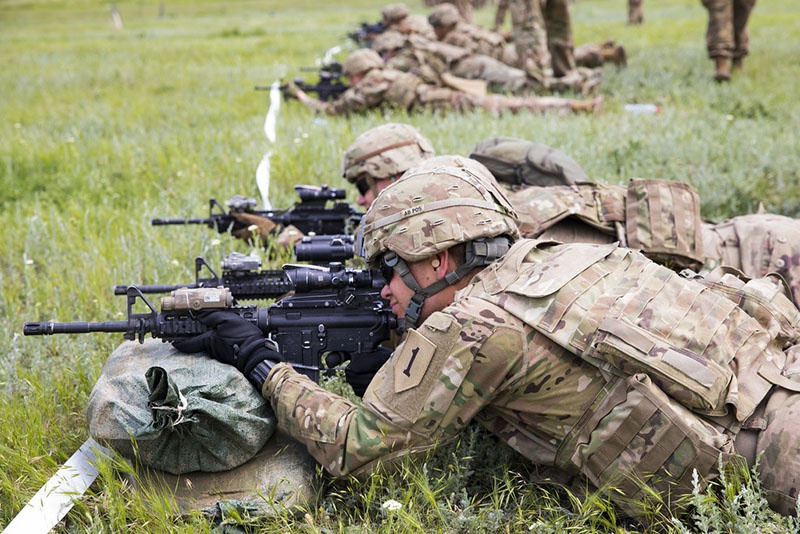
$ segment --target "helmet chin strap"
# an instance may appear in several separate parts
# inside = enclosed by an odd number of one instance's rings
[[[466,259],[465,263],[435,282],[422,289],[411,273],[405,260],[392,251],[386,253],[383,260],[386,266],[393,268],[407,287],[415,292],[410,301],[405,312],[405,327],[415,327],[419,321],[425,299],[456,283],[463,278],[476,267],[488,265],[504,255],[511,246],[511,241],[506,235],[487,239],[483,238],[466,243]]]

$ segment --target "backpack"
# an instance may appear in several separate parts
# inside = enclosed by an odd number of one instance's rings
[[[570,185],[580,182],[590,182],[589,178],[578,163],[561,151],[544,144],[510,137],[491,137],[478,142],[468,157],[477,160],[488,168],[498,181],[514,185],[526,185],[543,187],[558,185]]]

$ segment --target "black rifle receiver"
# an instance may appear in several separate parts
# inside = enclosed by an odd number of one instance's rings
[[[341,63],[335,62],[331,62],[316,69],[311,67],[302,67],[301,71],[318,71],[318,79],[317,83],[308,83],[302,78],[294,78],[293,82],[298,88],[307,93],[316,93],[319,100],[326,101],[335,100],[350,87],[345,83],[341,79],[343,75]],[[287,91],[288,86],[285,84],[279,87],[285,99],[291,98]],[[271,90],[270,86],[257,85],[254,90]]]

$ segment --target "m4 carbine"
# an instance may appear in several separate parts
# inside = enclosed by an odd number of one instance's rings
[[[319,100],[326,101],[334,100],[350,87],[342,81],[342,65],[337,62],[332,62],[319,67],[318,74],[319,80],[315,83],[308,83],[302,78],[294,78],[293,82],[298,88],[307,93],[316,93]],[[287,85],[281,85],[280,89],[285,99],[289,98],[287,91]],[[270,90],[271,86],[255,86],[255,90]],[[300,69],[304,71],[317,69],[308,67],[304,67]]]
[[[387,358],[390,352],[381,346],[397,327],[397,319],[380,296],[379,282],[374,281],[368,271],[351,270],[341,266],[326,268],[312,266],[286,265],[285,270],[293,286],[293,293],[266,307],[238,305],[229,288],[182,288],[161,299],[161,312],[157,310],[136,286],[127,287],[127,320],[106,322],[26,322],[23,326],[24,335],[41,335],[104,332],[121,332],[125,339],[143,341],[147,334],[169,342],[199,335],[209,329],[194,316],[199,310],[220,309],[229,310],[256,324],[289,364],[317,382],[321,373],[328,374],[349,360],[359,358]],[[141,300],[149,311],[137,313],[133,310]]]
[[[174,219],[156,218],[151,220],[152,225],[173,225],[202,224],[215,229],[220,233],[244,229],[248,226],[236,220],[234,213],[247,213],[267,218],[279,226],[293,225],[305,234],[330,235],[352,235],[360,222],[363,213],[355,209],[348,202],[334,202],[333,207],[327,207],[328,201],[346,198],[346,190],[324,186],[296,185],[295,190],[300,198],[300,202],[290,209],[282,210],[256,210],[257,203],[255,199],[236,195],[226,203],[228,211],[213,197],[209,202],[209,217],[205,218]]]

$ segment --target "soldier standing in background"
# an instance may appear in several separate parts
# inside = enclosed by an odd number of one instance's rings
[[[749,53],[749,35],[746,27],[751,12],[755,4],[755,0],[702,0],[703,5],[707,9],[709,18],[706,36],[706,44],[708,55],[715,63],[714,79],[718,82],[725,82],[731,80],[731,65],[734,71],[743,71],[743,58]]]
[[[382,11],[382,19],[387,31],[396,31],[405,35],[414,34],[419,34],[429,39],[435,39],[435,34],[426,17],[422,15],[410,15],[407,6],[403,3],[393,3],[385,6]]]
[[[643,0],[628,0],[628,24],[634,25],[643,23]]]

